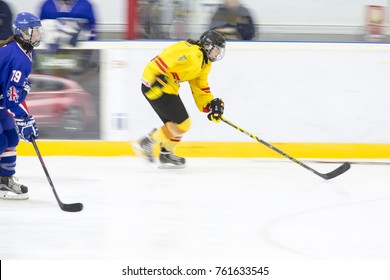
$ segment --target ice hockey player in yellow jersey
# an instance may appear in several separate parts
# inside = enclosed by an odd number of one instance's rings
[[[160,145],[159,168],[181,168],[185,167],[185,159],[174,154],[175,149],[185,133],[190,129],[190,119],[185,107],[179,95],[180,83],[185,82],[189,83],[196,104],[200,112],[208,113],[208,119],[215,122],[219,122],[224,110],[224,104],[222,100],[214,97],[210,90],[208,80],[208,76],[211,69],[211,63],[222,59],[225,52],[225,38],[216,31],[211,30],[203,33],[198,41],[190,40],[177,42],[168,47],[159,54],[146,65],[142,77],[142,92],[145,97],[162,121],[163,125],[159,128],[154,130],[136,143],[136,150],[140,151],[150,162],[154,162],[154,157],[153,152],[155,145]]]

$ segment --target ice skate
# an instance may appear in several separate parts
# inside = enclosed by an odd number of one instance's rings
[[[154,160],[153,150],[155,143],[151,137],[149,136],[151,135],[147,135],[147,136],[141,139],[140,141],[132,143],[132,146],[135,152],[139,157],[143,157],[147,158],[148,161],[152,163]]]
[[[169,151],[164,148],[161,148],[159,157],[160,163],[159,168],[166,169],[175,169],[184,168],[185,166],[185,158],[174,155],[173,153]]]
[[[15,177],[11,176],[1,176],[0,179],[0,198],[2,199],[15,200],[25,200],[29,198],[28,193],[28,188],[25,186],[16,182],[17,180]]]

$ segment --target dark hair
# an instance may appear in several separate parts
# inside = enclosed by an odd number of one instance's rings
[[[201,45],[199,41],[196,41],[192,39],[187,39],[186,41],[191,44],[195,45],[199,45],[197,46],[201,47]]]
[[[6,45],[12,41],[13,41],[17,38],[14,37],[17,35],[12,35],[5,40],[0,40],[0,47],[2,47]]]

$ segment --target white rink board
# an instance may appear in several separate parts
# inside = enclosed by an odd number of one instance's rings
[[[390,44],[348,43],[296,43],[228,42],[225,58],[221,61],[214,64],[209,79],[213,94],[225,100],[225,117],[270,142],[384,143],[390,142],[390,115],[387,110],[390,103],[390,81],[387,76],[390,71]],[[136,41],[134,42],[108,42],[83,45],[85,47],[102,48],[102,117],[103,140],[132,140],[137,139],[161,123],[142,95],[140,79],[145,64],[165,47],[174,42]],[[225,124],[215,124],[208,121],[205,114],[198,112],[187,84],[183,84],[180,93],[192,120],[191,130],[184,137],[183,141],[253,141],[240,133],[233,132]]]

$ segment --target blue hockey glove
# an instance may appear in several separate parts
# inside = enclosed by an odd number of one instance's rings
[[[212,100],[208,106],[211,111],[208,115],[208,119],[214,122],[220,122],[221,119],[220,119],[223,114],[224,110],[224,103],[221,99],[217,98],[216,98]]]
[[[35,120],[33,116],[28,116],[26,117],[21,117],[15,118],[15,122],[17,126],[18,133],[20,138],[26,141],[31,143],[31,137],[34,137],[36,140],[38,137],[38,128],[36,124]]]

